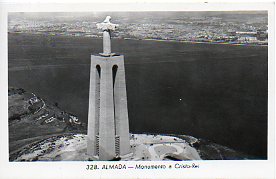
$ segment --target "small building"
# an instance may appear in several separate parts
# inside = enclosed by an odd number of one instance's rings
[[[257,31],[237,31],[236,33],[237,39],[238,37],[237,41],[241,43],[254,43],[258,41],[257,38]]]

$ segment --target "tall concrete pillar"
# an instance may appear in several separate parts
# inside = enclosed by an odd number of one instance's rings
[[[110,52],[111,47],[109,43],[106,49],[104,46],[104,52],[99,55],[91,55],[90,83],[89,98],[88,130],[87,147],[87,153],[92,159],[103,160],[110,160],[130,153],[129,128],[128,117],[127,102],[126,83],[125,79],[124,56],[122,55],[115,55]],[[110,32],[110,29],[115,29],[109,21],[108,17],[108,21],[101,23],[98,27],[106,32]],[[103,43],[105,47],[107,39],[103,39]]]

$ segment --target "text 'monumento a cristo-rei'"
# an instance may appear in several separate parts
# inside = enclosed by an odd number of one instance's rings
[[[91,55],[90,85],[89,94],[89,103],[88,126],[88,133],[87,154],[94,160],[109,160],[126,155],[130,153],[129,127],[128,118],[127,100],[126,89],[125,75],[124,62],[124,56],[111,53],[111,43],[110,32],[114,30],[119,25],[110,23],[111,16],[107,16],[103,22],[97,24],[97,28],[103,31],[103,52],[98,55]]]

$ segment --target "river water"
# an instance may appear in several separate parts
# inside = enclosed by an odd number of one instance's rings
[[[267,155],[267,76],[268,54],[267,47],[258,47],[186,43],[132,40],[112,39],[112,51],[125,55],[125,62],[130,132],[137,133],[149,132],[154,133],[184,134],[206,139],[230,147],[247,154],[254,155],[258,159],[265,159]],[[40,35],[14,34],[9,34],[8,44],[9,56],[9,86],[21,87],[28,91],[33,92],[51,103],[57,102],[61,108],[78,116],[81,121],[87,122],[88,110],[88,101],[90,58],[91,53],[95,54],[101,52],[102,46],[102,40],[85,37],[64,37]]]

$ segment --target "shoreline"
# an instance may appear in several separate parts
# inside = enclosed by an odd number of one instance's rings
[[[179,40],[175,40],[173,39],[169,40],[161,39],[153,39],[147,38],[143,39],[133,38],[123,38],[113,37],[113,39],[126,40],[144,41],[148,41],[165,42],[172,42],[179,43],[198,44],[205,44],[218,45],[222,45],[241,46],[245,46],[264,47],[268,47],[268,44],[261,44],[249,43],[227,42],[220,42],[212,41],[208,42],[200,41]],[[42,36],[61,37],[75,37],[99,39],[101,39],[101,37],[82,36],[78,36],[62,35],[53,35],[45,33],[33,33],[19,32],[21,33],[15,32],[8,32],[8,34],[14,34],[18,35],[18,34],[39,36],[44,35]]]
[[[141,40],[149,41],[153,41],[170,42],[186,43],[193,44],[203,44],[220,45],[225,45],[242,46],[255,46],[268,47],[268,45],[264,44],[262,45],[258,44],[244,43],[240,43],[232,42],[234,43],[224,42],[211,42],[191,41],[179,40],[181,41],[175,40],[167,40],[159,39],[161,40],[157,39],[143,39]],[[133,40],[140,40],[138,39],[130,39]],[[128,39],[123,39],[126,40]]]

